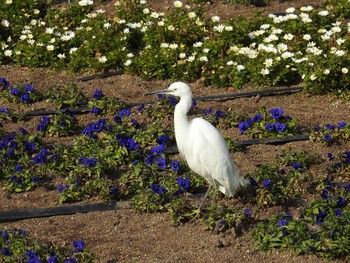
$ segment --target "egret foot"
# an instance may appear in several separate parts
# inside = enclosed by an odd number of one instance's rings
[[[204,197],[203,198],[201,203],[199,207],[199,211],[201,211],[204,205],[210,191],[212,187],[212,186],[211,184],[208,188],[207,192],[206,192]]]

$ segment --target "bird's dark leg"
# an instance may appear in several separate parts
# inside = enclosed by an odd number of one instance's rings
[[[201,211],[204,205],[210,191],[212,187],[212,186],[211,184],[208,188],[207,192],[205,194],[204,198],[203,198],[201,203],[199,207],[199,211]]]
[[[216,188],[215,188],[213,200],[213,204],[215,207],[217,203],[217,199],[216,201],[217,197],[217,193],[218,193]]]

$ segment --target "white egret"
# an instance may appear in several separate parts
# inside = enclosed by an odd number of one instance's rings
[[[234,195],[240,188],[248,185],[249,181],[242,177],[238,168],[230,155],[226,142],[220,132],[209,122],[201,118],[195,118],[189,121],[187,116],[192,104],[192,92],[190,87],[186,84],[182,82],[175,82],[165,89],[151,92],[147,94],[167,94],[180,97],[180,102],[175,106],[174,117],[175,135],[177,146],[181,156],[186,160],[188,165],[193,171],[206,179],[210,185],[200,206],[202,208],[209,192],[212,187],[222,192],[225,196],[230,197]]]

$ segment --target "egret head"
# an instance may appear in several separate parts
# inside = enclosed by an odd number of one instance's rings
[[[192,92],[190,87],[185,83],[181,82],[173,82],[168,88],[161,90],[151,92],[146,94],[146,95],[157,94],[166,94],[175,96],[180,97],[188,96],[192,96]]]

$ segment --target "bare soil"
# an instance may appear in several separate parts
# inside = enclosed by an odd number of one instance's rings
[[[90,213],[25,220],[0,224],[0,229],[9,228],[22,228],[35,238],[61,246],[71,245],[73,240],[85,240],[87,249],[96,254],[96,262],[221,262],[310,262],[329,262],[314,256],[296,256],[288,252],[275,251],[269,255],[255,251],[251,238],[251,229],[245,230],[242,236],[237,237],[229,233],[214,234],[206,229],[204,225],[198,221],[173,227],[167,213],[137,213],[129,209],[121,209],[115,211]],[[242,98],[228,101],[214,101],[198,102],[199,111],[211,107],[225,111],[234,110],[240,113],[254,114],[259,106],[280,107],[289,115],[299,120],[303,129],[310,128],[320,124],[335,123],[342,121],[350,122],[349,111],[350,103],[333,96],[308,96],[302,92],[290,95],[267,97]],[[170,81],[145,81],[136,76],[123,75],[77,83],[79,87],[90,97],[95,89],[102,89],[104,94],[121,98],[124,102],[137,102],[150,100],[143,95],[149,91],[168,86]],[[320,144],[305,141],[278,145],[261,145],[249,146],[245,151],[234,153],[233,157],[244,175],[245,173],[258,165],[274,161],[276,155],[286,149],[303,150],[319,153],[322,157],[328,152],[346,151],[350,149],[348,142],[327,148]],[[7,66],[0,66],[0,77],[4,77],[14,84],[23,84],[32,83],[35,88],[44,91],[53,85],[78,78],[73,73],[44,69],[32,69]],[[4,190],[0,191],[0,211],[53,206],[57,204],[57,190],[40,187],[34,191],[21,194],[7,194]],[[298,7],[307,5],[320,6],[320,1],[294,0],[296,1],[270,1],[266,7],[261,8],[239,5],[226,5],[219,1],[207,6],[207,14],[227,18],[240,14],[248,15],[256,11],[267,13],[283,12],[287,7]],[[233,93],[235,88],[219,89],[203,86],[199,83],[190,83],[194,96],[216,94]],[[17,131],[19,127],[24,127],[30,132],[35,132],[35,128],[38,123],[38,118],[33,118],[31,122],[4,123],[6,130]],[[248,139],[235,128],[228,130],[221,130],[224,135],[239,140]],[[151,1],[155,8],[161,10],[172,4],[172,1]],[[277,207],[258,211],[263,218],[282,209]],[[29,109],[54,108],[54,105],[43,103],[34,103]],[[219,200],[233,206],[244,207],[236,198]],[[86,123],[93,120],[91,116],[80,116],[79,122]],[[11,105],[12,110],[29,111],[28,107]],[[314,172],[325,178],[327,174],[321,168]],[[107,2],[103,7],[112,8],[112,2]],[[96,202],[100,200],[88,200],[84,202]],[[238,92],[252,89],[248,87]]]

